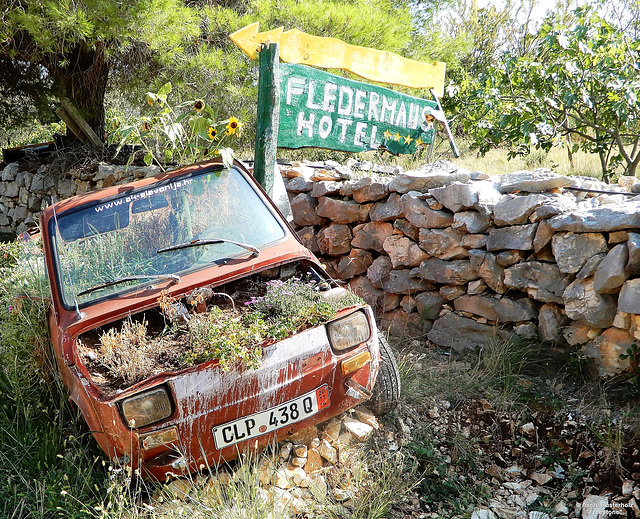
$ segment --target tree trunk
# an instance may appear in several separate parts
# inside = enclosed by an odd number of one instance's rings
[[[109,66],[103,48],[99,47],[90,48],[84,42],[79,42],[73,52],[65,61],[66,65],[61,67],[56,63],[49,69],[57,82],[60,95],[67,97],[80,113],[102,142],[104,141],[105,133],[105,116],[104,101],[109,71]],[[72,134],[67,131],[67,137],[74,139]]]

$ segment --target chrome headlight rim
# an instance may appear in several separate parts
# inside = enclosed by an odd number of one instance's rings
[[[122,399],[119,403],[120,412],[126,426],[131,429],[139,429],[165,420],[173,415],[175,407],[170,389],[163,384],[134,394]],[[160,404],[159,408],[153,411],[158,413],[154,415],[147,413],[147,417],[144,416],[143,410],[138,409],[137,414],[134,406],[143,404],[146,399],[152,399],[156,397],[156,403]]]
[[[347,315],[326,324],[327,333],[331,347],[336,351],[341,353],[351,349],[369,340],[372,333],[371,324],[367,315],[363,310],[359,309]],[[350,327],[360,327],[355,329],[356,333],[350,338],[348,334]]]

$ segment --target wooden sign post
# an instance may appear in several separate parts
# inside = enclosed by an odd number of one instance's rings
[[[283,32],[282,28],[260,33],[257,22],[234,33],[229,37],[253,60],[259,48],[260,60],[254,175],[269,195],[273,194],[277,147],[294,148],[315,147],[354,152],[383,149],[395,154],[410,153],[433,142],[434,134],[433,121],[444,123],[455,157],[459,155],[438,98],[443,94],[445,64],[438,62],[431,64],[409,60],[392,53],[350,45],[337,39],[311,36],[298,30]],[[385,88],[340,77],[305,65],[326,68],[339,68],[374,81],[430,90],[434,101],[405,95]]]
[[[278,138],[280,101],[280,83],[279,50],[278,44],[264,44],[260,53],[258,91],[254,172],[255,178],[271,197],[273,193],[273,189]]]

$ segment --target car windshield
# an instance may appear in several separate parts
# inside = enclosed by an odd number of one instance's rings
[[[178,281],[181,274],[235,258],[252,258],[265,246],[284,237],[284,230],[279,220],[269,209],[239,170],[233,169],[208,169],[202,173],[178,177],[119,195],[58,216],[51,223],[55,226],[58,278],[62,287],[63,301],[68,308],[75,304],[74,298],[81,305],[149,283],[169,285]]]

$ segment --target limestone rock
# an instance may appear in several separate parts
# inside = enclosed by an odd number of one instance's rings
[[[378,321],[380,328],[396,336],[409,337],[423,337],[431,328],[433,321],[420,318],[419,314],[415,313],[406,313],[402,308],[398,308],[381,314]]]
[[[354,436],[359,440],[363,441],[373,432],[374,428],[372,425],[362,422],[347,416],[343,419],[343,423],[346,429]]]
[[[321,470],[323,466],[322,458],[317,448],[310,447],[307,452],[307,461],[305,465],[304,469],[307,474],[311,474],[317,472]]]
[[[596,254],[608,251],[607,243],[603,235],[599,233],[587,233],[583,234],[565,233],[561,233],[553,235],[552,242],[552,248],[555,259],[561,272],[567,274],[577,273],[583,266],[587,260]]]
[[[509,288],[513,288],[525,291],[534,299],[544,302],[548,302],[563,303],[563,295],[565,290],[568,285],[568,281],[561,273],[557,265],[532,261],[517,264],[505,270],[504,275],[504,285]]]
[[[504,195],[501,194],[499,188],[499,183],[492,181],[482,181],[473,183],[474,184],[478,197],[478,201],[474,206],[474,208],[483,215],[488,217],[493,214],[495,206],[501,199]]]
[[[466,234],[468,235],[463,235],[460,244],[463,248],[468,250],[473,249],[478,249],[485,248],[487,243],[487,236],[483,234]]]
[[[536,233],[538,224],[531,224],[527,225],[521,225],[492,229],[489,234],[487,242],[487,250],[491,251],[504,250],[518,250],[527,251],[533,249],[533,239]]]
[[[360,204],[356,202],[339,200],[328,197],[322,197],[318,200],[318,204],[316,211],[319,216],[328,218],[335,223],[345,224],[359,222],[364,222],[368,217],[369,211],[371,207],[369,204]]]
[[[563,331],[563,336],[568,345],[574,346],[584,344],[593,338],[594,330],[584,323],[577,321],[573,321],[566,326]]]
[[[336,195],[339,193],[342,186],[342,182],[330,181],[319,181],[313,183],[311,192],[311,196],[315,198],[319,198],[327,196]]]
[[[556,305],[546,304],[540,308],[538,319],[538,328],[540,339],[545,342],[552,343],[556,343],[561,341],[563,337],[562,332],[567,319]]]
[[[620,292],[618,300],[618,311],[626,312],[632,314],[640,314],[640,279],[630,279],[624,283]]]
[[[396,193],[391,193],[385,202],[378,202],[374,203],[369,213],[369,217],[371,221],[382,221],[395,220],[402,217],[404,214],[400,195]]]
[[[352,248],[348,256],[341,257],[336,269],[339,279],[350,279],[362,273],[366,272],[373,261],[371,253],[362,249]]]
[[[389,190],[401,193],[406,193],[410,191],[414,191],[427,192],[428,190],[444,186],[457,181],[465,183],[469,181],[470,177],[469,172],[447,161],[440,161],[424,166],[417,170],[407,171],[396,176],[389,184]]]
[[[436,320],[432,328],[427,334],[428,339],[440,346],[446,348],[451,348],[457,351],[473,351],[476,347],[484,345],[488,339],[496,334],[505,338],[508,334],[492,326],[479,323],[475,320],[460,316],[453,312],[450,312]]]
[[[530,215],[540,206],[544,204],[547,199],[545,195],[538,194],[528,196],[508,195],[502,198],[495,206],[493,215],[495,224],[499,226],[514,225],[519,225],[528,223]]]
[[[314,226],[306,226],[296,232],[300,238],[305,246],[314,253],[318,253],[320,250],[317,243],[317,234],[316,230]]]
[[[299,193],[291,202],[291,207],[293,214],[295,224],[302,227],[306,226],[323,225],[328,222],[328,220],[319,216],[316,212],[316,199],[306,193]]]
[[[298,177],[291,178],[285,182],[287,192],[297,194],[304,192],[310,192],[312,189],[315,183],[307,179],[303,176],[296,176]]]
[[[511,322],[528,321],[537,318],[538,313],[533,302],[527,298],[516,299],[505,297],[501,298],[483,295],[465,295],[454,300],[454,307],[457,311],[466,312],[485,317],[491,321],[503,323]]]
[[[394,230],[398,231],[413,240],[417,242],[419,238],[419,228],[412,224],[408,220],[401,218],[394,221],[393,226]]]
[[[407,237],[397,234],[393,234],[384,240],[383,248],[388,255],[394,268],[402,266],[411,267],[421,265],[419,264],[431,255],[426,252],[416,243]]]
[[[608,232],[627,229],[636,229],[640,227],[640,201],[635,200],[618,204],[577,211],[556,216],[549,220],[551,227],[556,231],[585,232]]]
[[[430,209],[426,202],[411,194],[404,194],[401,199],[403,213],[410,223],[420,228],[444,228],[450,226],[453,221],[453,215],[446,211],[438,211]]]
[[[420,241],[419,244],[421,249],[425,251],[430,255],[444,260],[461,259],[469,256],[468,250],[461,245],[463,235],[453,228],[437,229],[427,229],[421,228],[419,236]]]
[[[421,318],[427,320],[434,320],[438,318],[443,305],[445,301],[441,294],[439,292],[425,291],[415,296],[416,309]]]
[[[604,377],[615,375],[626,371],[629,367],[629,359],[621,359],[620,355],[625,353],[636,341],[635,337],[626,330],[622,330],[617,328],[610,328],[605,330],[591,343],[584,347],[584,352],[588,356],[596,359],[598,368],[599,374]]]
[[[1,181],[6,182],[11,182],[15,181],[17,175],[19,170],[19,164],[16,162],[8,164],[2,171]]]
[[[428,281],[413,276],[411,270],[405,269],[401,270],[392,270],[389,274],[388,280],[383,283],[383,290],[390,294],[411,294],[434,288]]]
[[[553,189],[574,186],[575,182],[573,178],[556,174],[549,170],[540,168],[534,171],[519,171],[502,175],[500,185],[500,191],[503,193],[514,193],[520,191],[524,191],[532,193],[540,193]]]
[[[464,286],[458,285],[447,285],[440,288],[439,292],[442,297],[447,301],[453,301],[458,298],[466,294],[466,290]]]
[[[334,256],[346,254],[350,251],[352,236],[351,230],[348,226],[341,224],[331,224],[320,231],[317,235],[317,243],[321,253]]]
[[[361,203],[380,200],[386,198],[389,194],[389,189],[388,184],[375,181],[374,179],[368,177],[358,181],[350,187],[350,194],[356,202]],[[347,194],[342,189],[340,194]]]
[[[353,230],[353,234],[352,247],[369,250],[374,250],[378,252],[383,252],[383,244],[386,238],[392,235],[393,231],[393,227],[391,223],[376,222],[374,221],[356,226]]]
[[[630,232],[628,234],[627,246],[629,259],[626,268],[627,272],[630,277],[636,277],[640,276],[640,233]]]
[[[452,227],[471,234],[484,233],[490,228],[490,221],[489,217],[476,211],[464,211],[455,213],[453,218]]]
[[[576,275],[576,278],[581,279],[585,279],[594,275],[603,259],[604,259],[606,255],[603,251],[603,253],[598,253],[593,256],[587,260],[579,271]]]
[[[383,283],[389,279],[389,274],[393,268],[391,260],[388,256],[380,256],[374,260],[367,271],[367,276],[372,285],[377,288],[382,289]]]
[[[446,284],[462,285],[479,277],[476,269],[472,268],[469,260],[461,260],[445,261],[438,258],[426,259],[420,266],[419,271],[421,278],[437,283]]]
[[[379,288],[374,286],[366,276],[359,276],[350,280],[349,287],[352,292],[364,299],[367,304],[368,304],[376,311],[378,304],[378,302],[384,295],[381,289],[382,283]]]
[[[478,195],[472,184],[466,183],[455,182],[446,186],[431,189],[429,192],[435,199],[445,207],[454,213],[461,211],[463,209],[468,209],[474,206],[478,201]]]
[[[320,443],[318,450],[319,454],[328,462],[333,465],[338,461],[338,456],[337,451],[326,439],[322,439]]]
[[[583,280],[577,279],[570,284],[566,289],[563,295],[566,315],[571,319],[584,322],[594,328],[606,328],[612,325],[614,319],[617,311],[615,302],[611,296],[596,293],[593,286],[593,278]],[[622,312],[627,310],[620,309]]]
[[[594,290],[598,293],[610,293],[616,290],[627,280],[626,267],[628,260],[628,250],[626,244],[618,244],[612,248],[598,266],[594,276]]]

